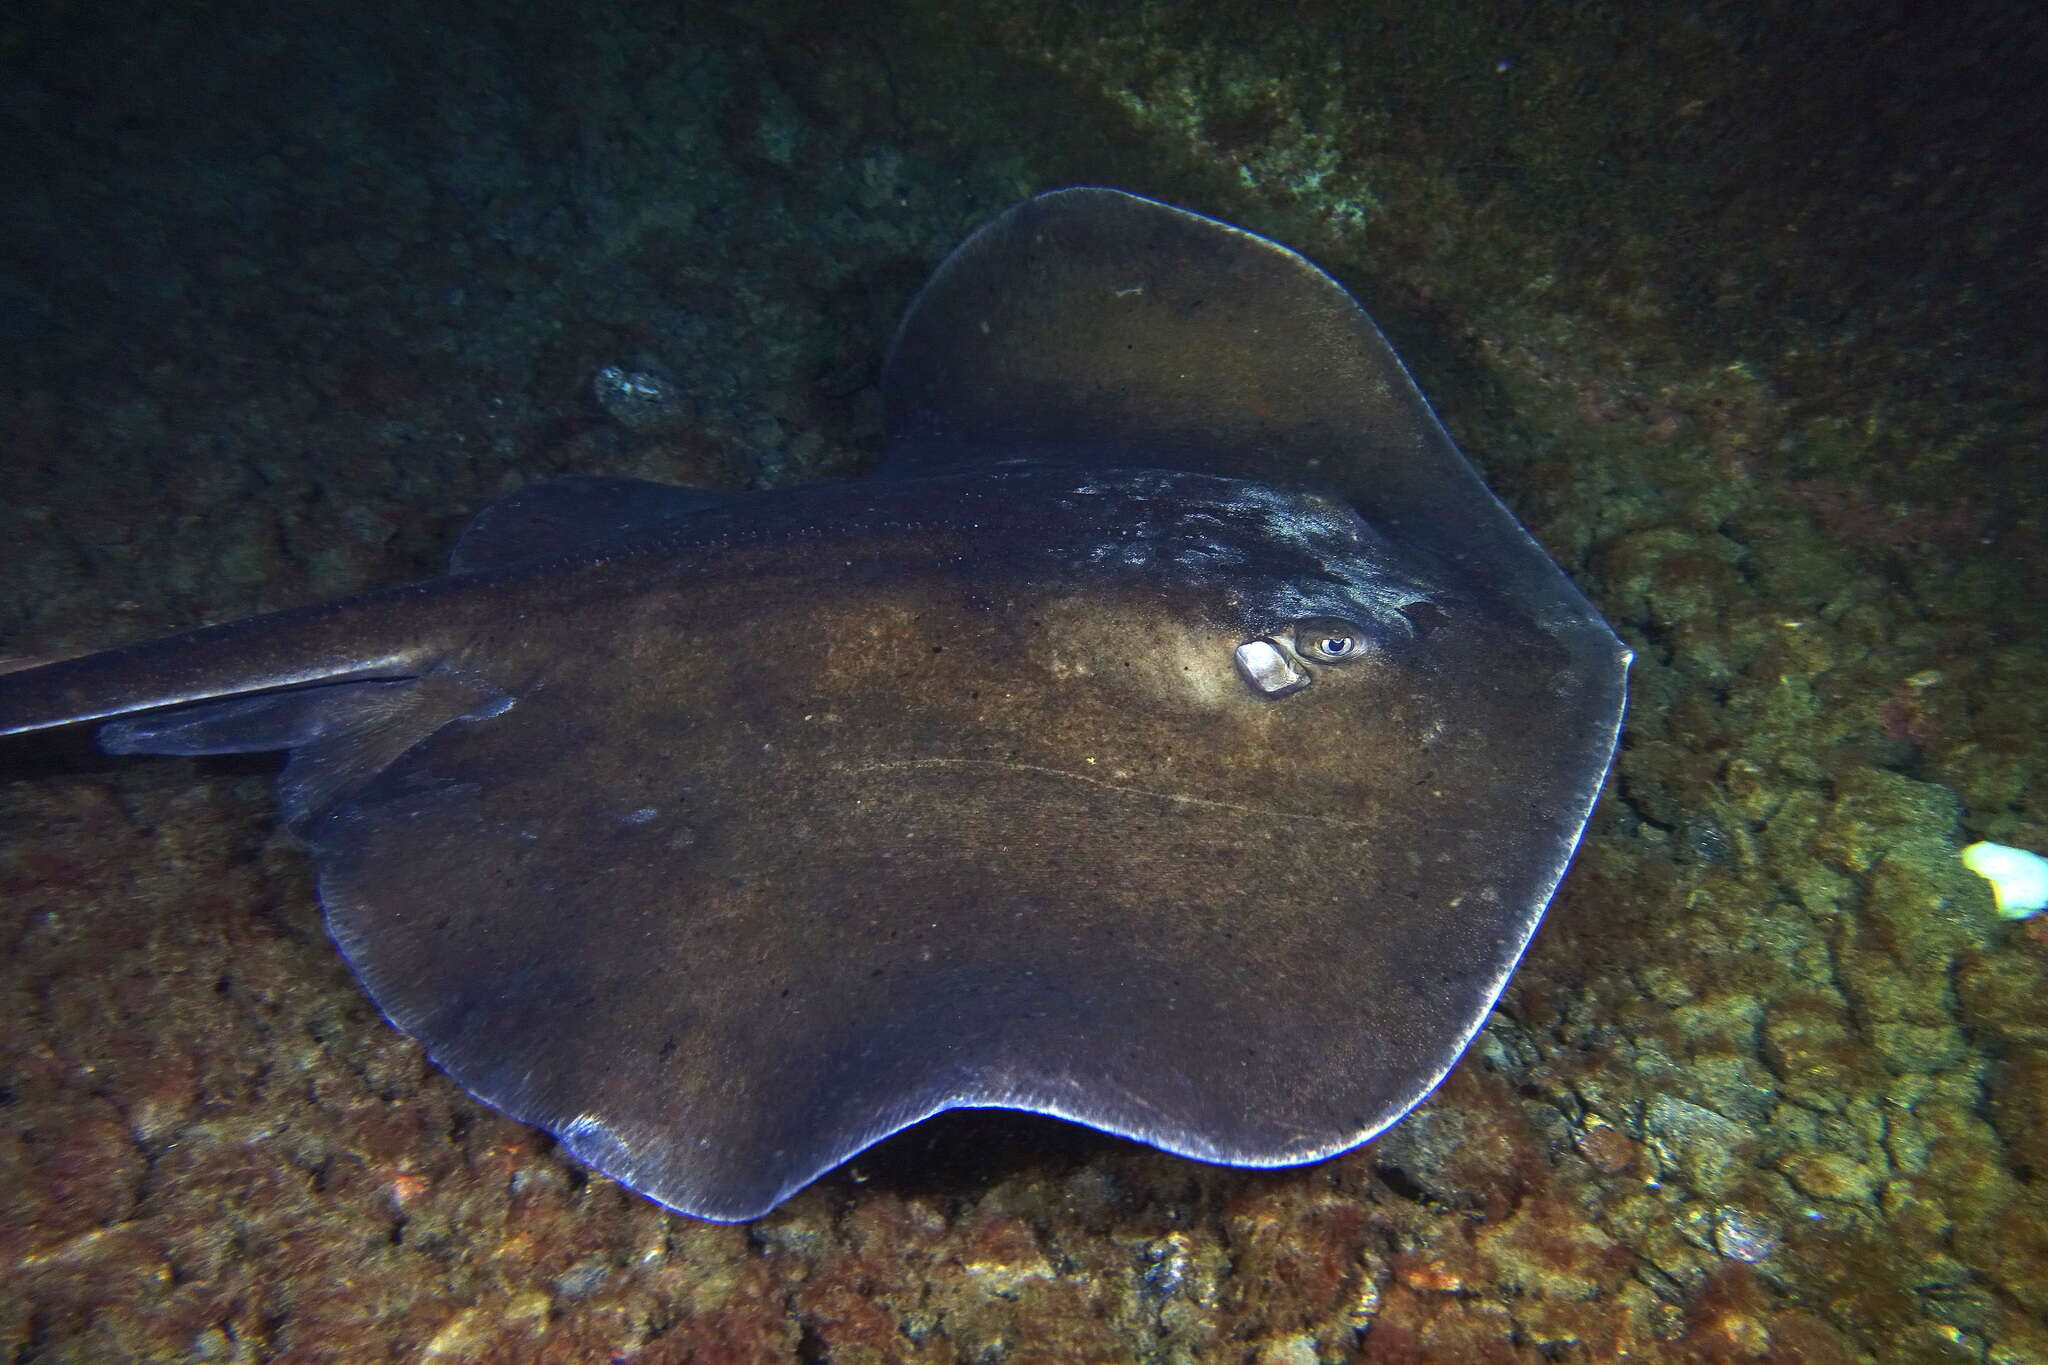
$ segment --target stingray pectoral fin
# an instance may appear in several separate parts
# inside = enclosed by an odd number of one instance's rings
[[[681,487],[631,478],[573,475],[526,486],[480,510],[463,531],[450,557],[451,573],[484,572],[673,525],[711,509],[729,506],[748,495]]]
[[[112,718],[99,735],[108,752],[186,755],[291,750],[279,790],[288,822],[299,823],[382,769],[417,741],[455,718],[493,713],[508,704],[501,692],[441,669],[470,612],[463,595],[434,585],[404,587],[242,621],[0,675],[0,736]]]

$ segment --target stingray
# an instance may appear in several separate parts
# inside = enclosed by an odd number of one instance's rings
[[[747,1220],[892,1132],[956,1106],[1035,1110],[1209,1162],[1268,1167],[1317,1160],[1371,1139],[1432,1091],[1481,1025],[1525,948],[1579,840],[1616,744],[1630,651],[1466,463],[1363,308],[1303,256],[1248,231],[1123,191],[1077,187],[1016,204],[955,249],[913,303],[885,361],[886,457],[862,478],[735,494],[592,476],[532,485],[475,517],[442,577],[46,665],[0,678],[0,734],[99,720],[102,747],[120,755],[288,751],[277,785],[283,816],[309,849],[329,931],[376,1005],[460,1085],[615,1180],[688,1215]]]

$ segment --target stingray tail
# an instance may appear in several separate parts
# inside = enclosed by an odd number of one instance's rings
[[[0,675],[0,737],[100,720],[99,743],[112,753],[186,755],[290,750],[292,757],[278,783],[286,820],[298,825],[381,770],[406,749],[454,719],[500,712],[510,700],[488,688],[435,671],[459,637],[459,620],[445,593],[413,585],[208,628]]]
[[[421,675],[448,646],[418,629],[425,613],[407,610],[408,598],[424,601],[429,594],[422,585],[409,585],[315,606],[294,609],[0,674],[0,737],[184,704],[340,681],[402,679]]]

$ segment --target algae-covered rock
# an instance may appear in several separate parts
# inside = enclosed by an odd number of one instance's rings
[[[1645,1110],[1643,1124],[1647,1140],[1661,1167],[1683,1179],[1695,1191],[1707,1197],[1726,1193],[1743,1172],[1740,1163],[1745,1148],[1754,1141],[1755,1134],[1744,1126],[1716,1112],[1669,1095],[1653,1096]]]

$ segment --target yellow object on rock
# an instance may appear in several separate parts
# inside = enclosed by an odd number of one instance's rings
[[[2029,851],[1989,842],[1976,842],[1962,850],[1961,859],[1966,867],[1991,883],[1998,914],[2007,919],[2026,919],[2048,907],[2048,859]]]

